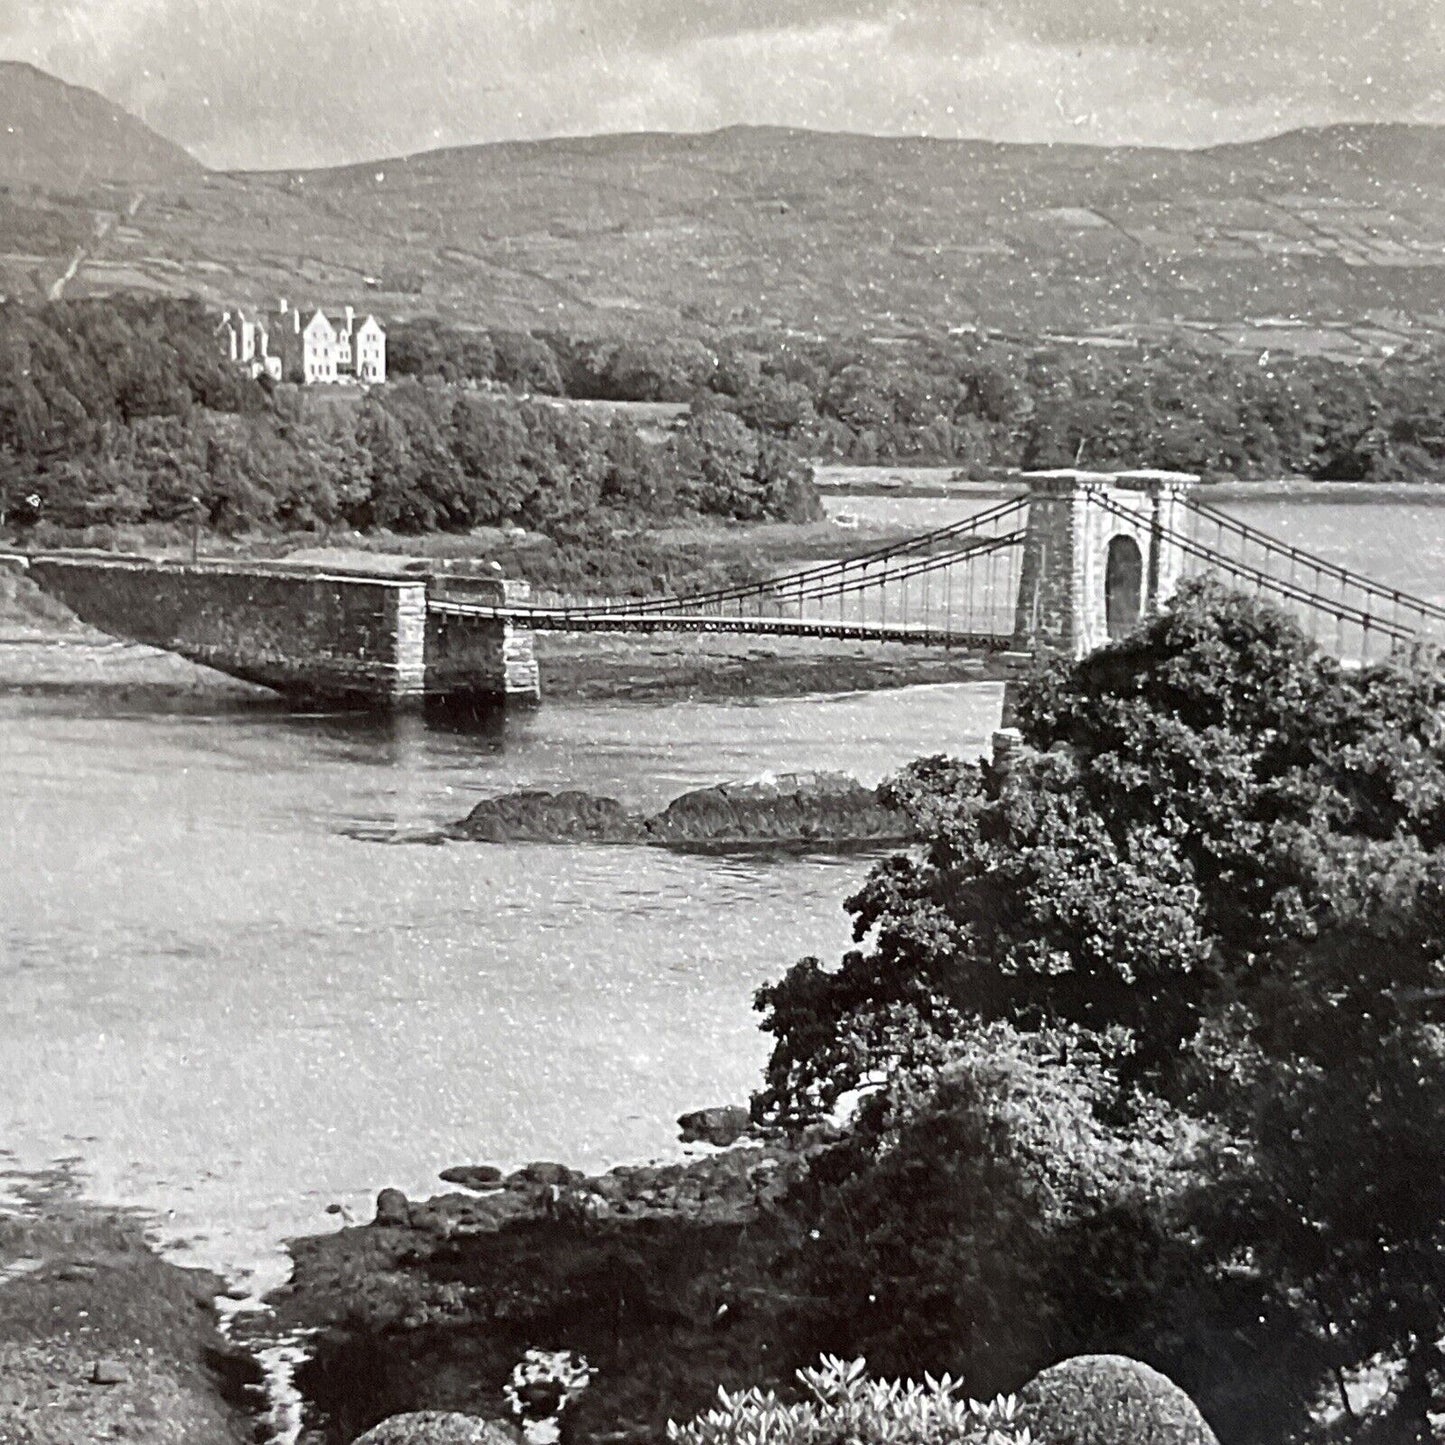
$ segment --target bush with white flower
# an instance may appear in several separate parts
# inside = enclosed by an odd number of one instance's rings
[[[581,1354],[570,1351],[548,1351],[530,1348],[513,1370],[502,1394],[519,1422],[525,1439],[532,1445],[550,1445],[559,1438],[561,1416],[571,1399],[585,1389],[596,1372]]]
[[[1018,1402],[1012,1395],[985,1403],[961,1397],[962,1381],[925,1375],[923,1383],[868,1380],[863,1359],[845,1361],[824,1354],[819,1368],[798,1371],[798,1379],[813,1398],[786,1405],[773,1393],[754,1388],[733,1395],[719,1388],[719,1405],[684,1425],[668,1422],[668,1437],[672,1445],[833,1445],[840,1440],[855,1445],[1036,1445],[1028,1428],[1021,1423]]]

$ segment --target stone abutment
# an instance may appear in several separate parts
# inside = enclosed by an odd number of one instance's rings
[[[355,706],[398,708],[435,701],[532,702],[538,698],[538,677],[529,634],[500,619],[435,616],[427,605],[433,589],[476,601],[519,601],[527,585],[490,577],[460,579],[428,574],[389,576],[276,564],[155,562],[147,559],[54,554],[31,557],[27,570],[37,585],[101,631],[162,649],[292,697]]]

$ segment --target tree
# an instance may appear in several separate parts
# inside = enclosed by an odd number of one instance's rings
[[[525,332],[498,331],[490,334],[495,354],[495,373],[498,381],[512,389],[543,395],[558,396],[564,393],[561,371],[556,355],[544,340]]]
[[[820,510],[808,470],[783,442],[763,439],[735,415],[716,404],[695,409],[686,426],[670,440],[669,457],[679,500],[701,512],[743,520],[786,515],[805,517]]]
[[[803,1240],[795,1273],[806,1296],[817,1303],[805,1327],[824,1349],[862,1352],[888,1370],[962,1374],[974,1391],[1009,1391],[1073,1346],[1072,1296],[1059,1282],[1078,1274],[1080,1230],[1101,1211],[1135,1200],[1157,1216],[1176,1185],[1170,1174],[1182,1147],[1178,1127],[1158,1104],[1141,1098],[1121,1111],[1111,1080],[1111,1045],[1073,1028],[1026,1032],[1005,1023],[964,1024],[945,1048],[918,1047],[905,1067],[868,1099],[843,1143],[821,1155],[790,1202]]]
[[[1361,1428],[1402,1440],[1429,1439],[1429,1416],[1445,1402],[1445,1231],[1445,815],[1445,674],[1427,654],[1346,673],[1272,608],[1201,583],[1126,641],[1034,677],[1020,698],[1025,753],[997,766],[925,759],[890,785],[921,837],[921,852],[880,863],[849,903],[859,944],[834,970],[807,959],[758,996],[775,1045],[755,1111],[784,1123],[815,1117],[862,1089],[864,1101],[806,1219],[826,1239],[841,1209],[852,1230],[849,1283],[838,1251],[807,1274],[814,1290],[846,1293],[850,1322],[868,1317],[855,1292],[888,1295],[898,1358],[962,1337],[1002,1293],[1027,1302],[1028,1327],[1046,1337],[1073,1320],[1072,1350],[1148,1347],[1203,1400],[1252,1372],[1270,1379],[1262,1419],[1301,1422],[1326,1383],[1359,1412],[1347,1384],[1373,1361],[1397,1368],[1398,1386]],[[1024,1147],[1043,1119],[1067,1119],[1081,1149]],[[1054,1081],[1047,1104],[1025,1104],[1015,1083],[1022,1057]],[[938,1292],[939,1266],[961,1280],[986,1246],[993,1260],[950,1305]],[[999,1323],[977,1368],[1015,1369],[1013,1336]],[[1160,1144],[1152,1165],[1110,1166],[1151,1137]],[[997,1198],[1007,1233],[990,1235],[984,1200]]]

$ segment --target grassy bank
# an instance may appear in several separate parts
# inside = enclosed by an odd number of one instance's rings
[[[16,1206],[0,1215],[0,1440],[18,1445],[93,1445],[102,1440],[125,1439],[144,1445],[240,1445],[255,1438],[249,1407],[258,1401],[249,1389],[262,1378],[250,1356],[231,1347],[216,1329],[212,1301],[225,1282],[204,1272],[179,1268],[160,1259],[146,1242],[142,1222],[131,1214],[85,1205],[64,1175],[13,1183]]]
[[[496,561],[505,575],[525,578],[539,586],[567,586],[582,594],[649,594],[661,589],[686,590],[725,581],[749,581],[786,565],[837,557],[912,534],[917,528],[866,523],[846,532],[830,521],[736,523],[700,517],[663,525],[626,528],[555,529],[551,534],[514,528],[478,527],[464,533],[401,534],[380,528],[362,532],[342,528],[290,533],[260,532],[231,535],[166,523],[65,529],[52,527],[31,539],[33,550],[81,548],[181,560],[193,556],[233,559],[369,562],[384,568],[415,559]]]

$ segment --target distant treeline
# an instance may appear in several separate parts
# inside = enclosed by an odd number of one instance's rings
[[[710,343],[690,338],[611,341],[471,331],[424,319],[392,328],[388,343],[393,374],[443,378],[583,399],[688,402],[711,398],[755,428],[827,461],[953,463],[978,471],[1070,465],[1155,467],[1248,478],[1296,475],[1335,480],[1440,479],[1445,456],[1445,357],[1416,355],[1369,367],[1267,352],[1248,357],[1225,356],[1180,346],[1109,348],[1062,344],[1026,348],[965,337],[888,343],[746,336]]]
[[[420,532],[510,523],[547,530],[588,524],[602,517],[665,517],[693,512],[741,519],[815,516],[820,510],[809,469],[785,440],[757,430],[721,406],[702,407],[662,443],[647,442],[627,418],[596,419],[551,403],[406,379],[364,395],[337,391],[311,396],[252,379],[220,357],[213,335],[216,318],[195,302],[119,299],[56,304],[38,308],[0,305],[0,509],[13,527],[43,522],[63,528],[196,520],[230,533],[256,528],[313,529],[335,525]]]
[[[511,522],[550,532],[695,513],[741,519],[818,516],[806,458],[950,463],[977,475],[1062,465],[1158,467],[1249,478],[1289,475],[1372,481],[1441,478],[1445,463],[1445,368],[1438,357],[1401,358],[1373,367],[1267,355],[1248,360],[1176,349],[1018,348],[963,337],[892,344],[753,336],[606,341],[461,329],[426,320],[393,326],[389,340],[392,383],[372,390],[274,388],[221,359],[213,314],[196,301],[119,298],[0,308],[0,528],[44,523],[61,528],[201,521],[219,530],[354,528],[423,532]],[[688,403],[687,417],[659,441],[626,416],[594,417],[547,400],[557,397]]]

